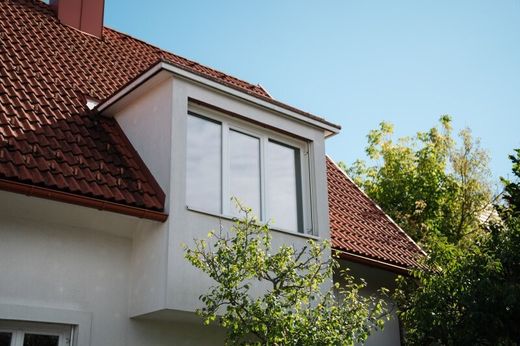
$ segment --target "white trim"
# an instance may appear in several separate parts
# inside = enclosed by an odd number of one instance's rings
[[[230,201],[229,199],[231,186],[230,181],[230,140],[229,135],[230,127],[228,123],[226,122],[219,121],[221,128],[221,158],[220,162],[221,168],[221,212],[225,214],[231,214],[230,207]]]
[[[233,221],[238,218],[235,216],[227,215],[210,211],[204,210],[196,207],[186,206],[187,210],[192,212],[206,215],[216,217],[220,219],[224,219],[226,220]],[[318,241],[322,240],[321,236],[311,234],[301,233],[289,230],[273,227],[269,227],[270,230],[273,231],[287,234],[304,238],[311,239]]]
[[[334,165],[339,171],[343,173],[346,178],[372,203],[375,207],[381,211],[392,224],[396,226],[398,230],[404,234],[408,239],[411,242],[420,250],[423,255],[427,256],[427,253],[408,235],[392,218],[385,213],[383,209],[358,186],[348,175],[345,171],[342,170],[330,156],[326,154],[326,156]]]
[[[329,132],[326,137],[339,133],[340,129],[320,121],[287,109],[243,92],[213,81],[175,66],[166,62],[159,62],[126,86],[112,96],[100,103],[95,109],[102,113],[118,101],[161,70],[166,70],[173,74],[196,82],[208,86],[212,88],[255,104],[267,109],[280,113],[305,123],[313,125]]]
[[[4,304],[0,304],[0,319],[31,322],[53,323],[69,325],[73,326],[75,340],[73,340],[73,346],[90,346],[91,336],[92,314],[87,312],[43,307]]]
[[[256,85],[261,88],[268,96],[274,100],[275,99],[272,95],[264,86],[259,83]]]

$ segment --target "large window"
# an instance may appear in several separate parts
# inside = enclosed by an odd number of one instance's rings
[[[253,209],[254,213],[264,221],[269,221],[272,227],[288,231],[311,233],[310,210],[304,200],[309,196],[307,175],[303,173],[308,167],[307,159],[302,158],[302,153],[308,144],[265,130],[257,130],[252,126],[222,117],[211,118],[190,112],[187,121],[187,204],[189,208],[212,213],[234,216],[239,216],[239,212],[231,198],[235,197],[244,205]]]
[[[27,322],[4,321],[0,320],[0,346],[71,346],[71,326],[56,324],[51,324]]]

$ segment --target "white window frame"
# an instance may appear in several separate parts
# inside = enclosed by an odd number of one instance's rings
[[[230,195],[229,169],[230,165],[229,150],[229,131],[233,130],[260,139],[260,200],[261,211],[259,216],[262,222],[270,222],[267,218],[269,207],[267,200],[266,164],[268,159],[267,154],[267,145],[270,140],[299,150],[299,161],[301,177],[299,176],[301,201],[298,201],[301,206],[299,223],[298,230],[291,230],[279,228],[274,224],[270,225],[271,229],[300,235],[317,236],[313,222],[312,187],[310,178],[311,152],[310,147],[312,143],[269,129],[251,123],[205,107],[189,104],[187,115],[196,116],[220,123],[222,132],[221,137],[221,157],[222,161],[221,168],[221,209],[220,213],[200,209],[195,206],[186,205],[188,209],[212,215],[216,214],[228,218],[235,218],[231,214],[229,199]]]
[[[0,320],[0,332],[7,332],[12,334],[11,345],[9,346],[23,346],[23,343],[25,334],[33,334],[59,336],[58,346],[72,346],[73,334],[73,326],[68,325],[34,322],[20,321],[4,320]]]

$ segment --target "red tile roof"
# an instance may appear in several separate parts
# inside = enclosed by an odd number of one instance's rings
[[[331,237],[333,248],[362,259],[379,262],[407,269],[418,265],[417,260],[424,255],[419,246],[380,209],[331,159],[327,157],[328,194]]]
[[[105,27],[102,40],[61,24],[48,5],[38,1],[22,1],[4,0],[0,5],[0,179],[15,181],[145,209],[162,210],[164,206],[164,194],[126,139],[115,120],[91,114],[85,105],[85,97],[102,100],[158,61],[167,60],[186,69],[257,96],[270,97],[260,86],[253,85],[162,50]]]
[[[312,115],[274,100],[259,86],[251,84],[157,48],[139,40],[107,28],[103,28],[103,38],[99,39],[61,24],[47,5],[37,0],[1,0],[0,5],[0,188],[101,208],[148,217],[146,213],[162,211],[164,207],[164,193],[137,154],[114,119],[102,117],[86,109],[86,97],[103,100],[158,62],[165,61],[178,67],[288,109],[338,127]],[[332,238],[334,248],[353,254],[405,267],[413,266],[420,250],[404,233],[328,159],[329,195]]]
[[[246,82],[163,50],[108,28],[104,28],[102,40],[61,24],[47,4],[37,0],[2,0],[0,7],[0,179],[25,183],[68,193],[82,195],[139,208],[160,211],[164,206],[164,194],[127,140],[115,120],[93,114],[86,107],[86,97],[99,100],[104,100],[133,79],[160,61],[166,61],[175,66],[254,96],[329,124],[324,120],[273,100],[263,88]]]

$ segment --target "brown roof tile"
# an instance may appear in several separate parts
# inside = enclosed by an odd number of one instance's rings
[[[424,254],[419,246],[401,229],[365,194],[348,177],[331,159],[327,157],[327,171],[330,225],[332,245],[335,249],[369,259],[405,268],[418,267],[418,259]]]
[[[131,147],[115,120],[92,115],[85,105],[85,97],[103,100],[154,64],[160,61],[165,61],[195,73],[261,98],[271,100],[270,96],[262,88],[152,46],[146,43],[108,28],[103,28],[103,38],[99,39],[61,24],[47,4],[37,0],[6,0],[0,2],[0,155],[3,164],[0,168],[0,179],[21,180],[27,183],[84,195],[137,207],[158,210],[163,210],[164,194]],[[23,169],[29,162],[35,162],[30,170]],[[135,188],[138,179],[141,188]],[[97,169],[102,164],[107,169]],[[41,174],[34,173],[37,168]]]
[[[164,209],[164,193],[143,163],[114,119],[104,118],[90,112],[85,105],[86,97],[102,100],[160,61],[164,61],[267,101],[319,120],[325,121],[272,99],[264,89],[155,47],[111,29],[104,28],[102,40],[60,24],[47,4],[37,0],[2,0],[0,4],[0,186],[15,191],[31,191],[19,183],[56,190],[52,198],[64,198],[69,201],[78,201],[75,196],[87,196],[94,199],[77,203],[92,206],[98,205],[94,200],[156,211]],[[366,197],[332,162],[327,160],[332,241],[335,249],[406,267],[414,265],[420,249]],[[44,190],[34,190],[38,196],[48,196]],[[1,180],[14,182],[14,186],[7,185]],[[112,210],[123,210],[113,206]]]

